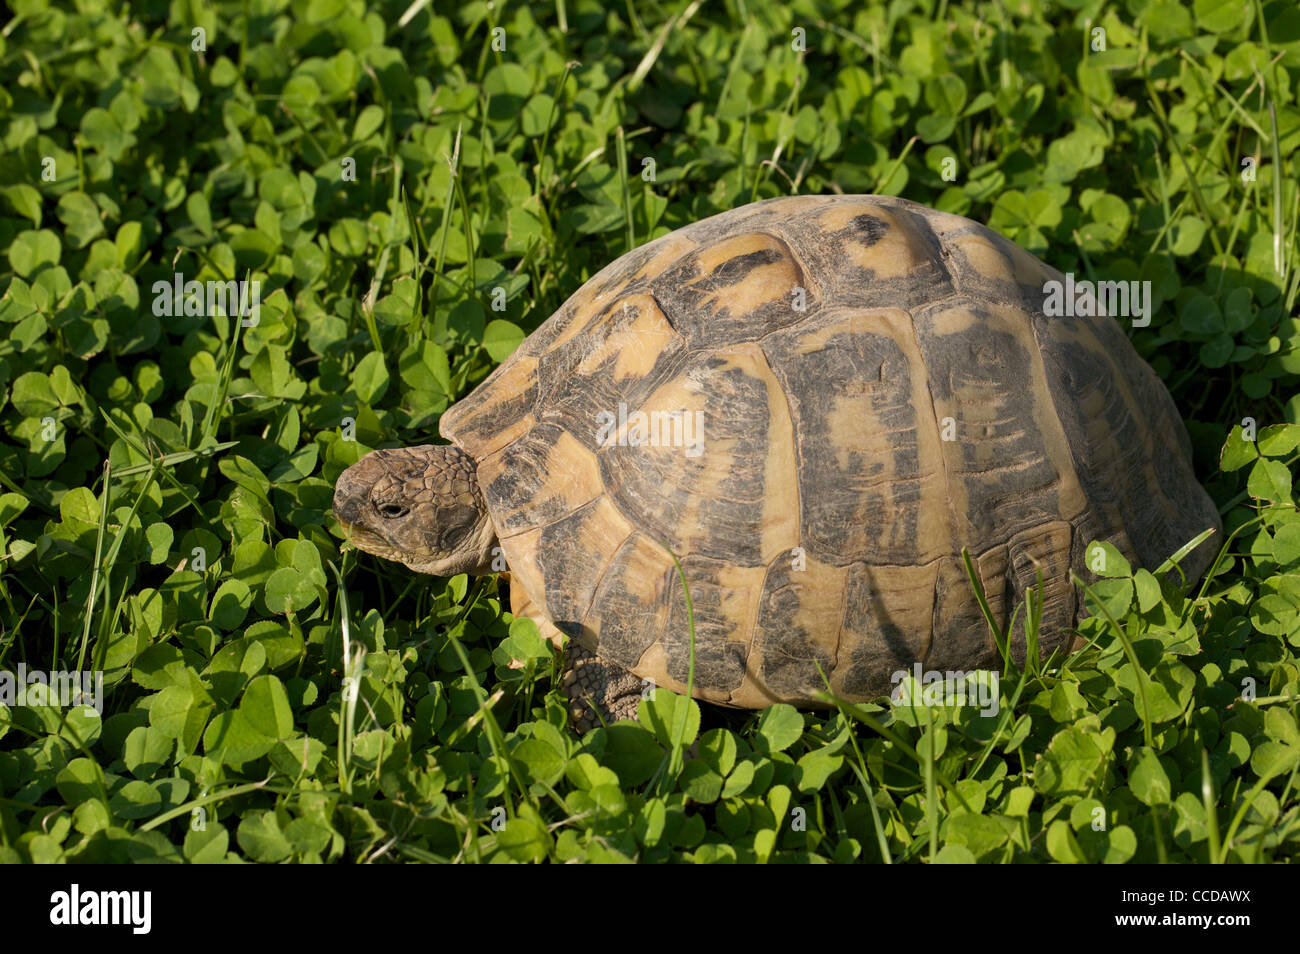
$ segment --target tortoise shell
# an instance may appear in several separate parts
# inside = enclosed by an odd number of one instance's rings
[[[1086,571],[1084,547],[1094,539],[1112,542],[1133,564],[1152,568],[1206,528],[1220,526],[1217,509],[1193,476],[1189,439],[1169,394],[1112,317],[1045,318],[1044,283],[1064,276],[982,225],[895,197],[829,196],[770,199],[700,221],[626,254],[594,276],[478,387],[441,417],[440,432],[477,461],[477,475],[513,578],[548,620],[588,649],[657,684],[685,691],[690,639],[683,590],[666,546],[679,556],[690,588],[696,632],[695,696],[740,708],[813,701],[826,684],[851,701],[888,693],[892,672],[914,666],[959,671],[1001,664],[964,567],[960,551],[968,549],[995,619],[1004,628],[1041,570],[1045,582],[1040,642],[1045,653],[1066,640],[1083,608],[1069,571]],[[1205,543],[1182,562],[1189,575],[1202,573],[1212,553]],[[1018,621],[1012,650],[1024,659],[1023,625]]]

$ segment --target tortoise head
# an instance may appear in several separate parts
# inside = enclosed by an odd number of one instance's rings
[[[475,461],[457,447],[444,445],[426,445],[373,451],[345,471],[336,482],[333,503],[334,514],[356,547],[382,558],[402,563],[417,572],[448,577],[460,573],[483,574],[491,572],[492,551],[497,541],[489,512],[477,483]]]

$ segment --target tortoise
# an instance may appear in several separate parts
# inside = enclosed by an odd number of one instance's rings
[[[634,715],[645,685],[686,691],[690,653],[685,595],[669,551],[679,556],[691,598],[696,639],[693,696],[738,708],[823,704],[826,681],[841,698],[858,701],[889,694],[893,674],[914,667],[963,671],[1002,665],[962,559],[967,549],[994,619],[1004,631],[1012,618],[1011,655],[1024,663],[1023,615],[1012,612],[1042,577],[1041,652],[1066,645],[1085,610],[1070,571],[1087,572],[1085,549],[1092,540],[1111,542],[1135,567],[1153,568],[1207,528],[1222,529],[1216,507],[1193,474],[1190,441],[1170,395],[1112,316],[1045,317],[1046,290],[1063,275],[979,223],[891,196],[835,195],[768,199],[696,222],[627,253],[596,274],[470,394],[441,415],[438,430],[451,443],[372,451],[338,477],[333,510],[357,547],[429,575],[487,574],[508,564],[511,607],[568,650],[563,684],[576,729]],[[1187,577],[1200,577],[1213,555],[1207,539],[1180,560]]]

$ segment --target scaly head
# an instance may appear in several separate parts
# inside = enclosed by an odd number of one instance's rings
[[[477,482],[475,461],[462,451],[451,445],[425,445],[373,451],[345,471],[336,482],[333,511],[355,546],[378,557],[403,563],[416,572],[445,576],[467,573],[480,575],[491,572],[492,551],[498,540]]]

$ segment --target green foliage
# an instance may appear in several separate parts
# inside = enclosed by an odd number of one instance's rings
[[[1300,443],[1296,256],[1300,15],[1287,0],[1032,4],[898,2],[674,5],[364,4],[357,0],[52,5],[22,0],[0,43],[0,667],[104,671],[104,711],[0,705],[0,861],[929,861],[1295,861],[1299,842],[1300,528],[1293,481]],[[992,697],[990,713],[905,679],[900,702],[729,713],[658,690],[638,718],[577,737],[568,730],[552,646],[502,605],[496,582],[416,578],[346,550],[329,511],[336,476],[375,446],[427,442],[439,419],[584,282],[619,254],[690,222],[762,197],[836,191],[893,193],[984,221],[1064,272],[1153,283],[1153,323],[1131,337],[1175,394],[1230,533],[1213,576],[1187,593],[1174,572],[1132,568],[1113,550],[1089,577],[1079,653],[964,681]],[[173,275],[201,282],[260,281],[257,321],[172,295]]]

